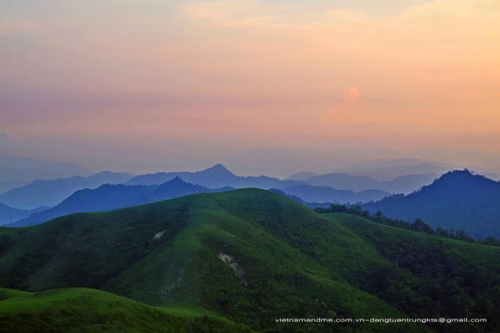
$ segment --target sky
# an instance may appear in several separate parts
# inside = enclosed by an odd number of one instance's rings
[[[196,170],[220,162],[248,174],[308,171],[319,171],[373,158],[412,157],[500,169],[500,2],[496,0],[314,0],[308,1],[288,0],[194,1],[172,0],[91,0],[74,2],[57,0],[0,0],[0,154],[73,162],[98,171],[105,169],[145,172],[175,169]]]

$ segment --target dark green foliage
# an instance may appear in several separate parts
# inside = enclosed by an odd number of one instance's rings
[[[394,264],[393,269],[377,271],[371,284],[366,285],[363,289],[385,300],[403,312],[413,317],[478,318],[488,318],[488,328],[499,327],[500,305],[500,249],[493,247],[483,246],[426,236],[418,233],[381,226],[375,223],[348,215],[333,214],[329,216],[352,230],[370,244],[374,246],[381,255]],[[471,325],[464,331],[483,331],[485,324]],[[439,326],[441,332],[458,332],[457,327]]]
[[[12,241],[10,236],[6,235],[0,235],[0,255],[2,255],[2,253],[8,250],[11,245]]]

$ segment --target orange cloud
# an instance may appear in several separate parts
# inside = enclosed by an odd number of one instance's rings
[[[368,107],[368,103],[361,96],[359,88],[355,87],[349,87],[343,95],[342,102],[334,106],[328,113],[324,114],[321,118],[327,121],[334,121],[338,123],[359,123],[357,124],[367,123],[367,121],[363,115],[362,112]]]

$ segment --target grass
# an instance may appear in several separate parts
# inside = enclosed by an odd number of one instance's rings
[[[246,327],[217,316],[196,312],[192,310],[179,308],[173,309],[154,307],[109,293],[96,290],[81,288],[75,288],[52,290],[36,293],[29,293],[0,288],[0,331],[5,332],[135,332],[185,332],[190,330],[194,332],[252,332]]]

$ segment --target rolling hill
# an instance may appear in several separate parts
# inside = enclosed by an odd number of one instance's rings
[[[227,323],[262,332],[334,332],[492,332],[500,329],[500,248],[445,239],[382,225],[357,216],[345,214],[319,214],[275,193],[256,189],[246,189],[228,192],[192,195],[166,201],[103,213],[87,213],[64,216],[31,228],[0,228],[0,287],[43,294],[47,289],[68,288],[68,293],[82,293],[81,287],[98,289],[176,313],[187,310],[197,313],[209,313]],[[488,324],[437,324],[406,323],[390,324],[349,322],[317,323],[278,323],[277,318],[408,318],[448,318],[471,317],[488,318]],[[26,304],[17,313],[28,313],[37,304],[31,295],[8,291]],[[64,321],[64,311],[46,312],[39,325]],[[82,299],[65,294],[60,298],[78,308]],[[88,328],[96,323],[84,317],[80,326]],[[1,313],[7,319],[0,322],[3,326],[16,319]],[[110,320],[108,330],[119,324]],[[64,332],[52,326],[54,332]]]
[[[231,333],[236,332],[252,332],[248,327],[234,323],[219,317],[207,311],[201,312],[181,308],[173,310],[151,306],[109,293],[97,290],[82,288],[69,288],[30,293],[10,289],[0,288],[0,331],[12,333],[31,332],[63,332],[74,333],[113,332],[132,333],[145,332],[184,332],[188,331],[209,333],[214,331]]]
[[[362,207],[373,213],[379,210],[389,217],[412,221],[419,218],[435,229],[439,227],[456,230],[463,229],[471,236],[475,238],[495,237],[500,239],[500,183],[479,175],[475,175],[467,170],[450,172],[444,175],[428,186],[423,187],[420,191],[407,195],[392,196],[375,203],[366,204]]]

